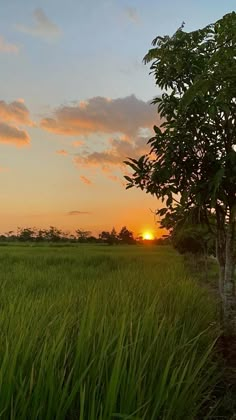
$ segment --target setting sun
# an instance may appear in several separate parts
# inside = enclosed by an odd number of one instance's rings
[[[144,232],[143,237],[144,240],[153,240],[154,238],[154,236],[151,232],[147,231],[148,232]]]

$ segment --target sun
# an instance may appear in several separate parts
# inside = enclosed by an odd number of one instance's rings
[[[147,231],[142,234],[144,235],[142,235],[144,240],[153,240],[154,238],[154,236],[151,232]]]

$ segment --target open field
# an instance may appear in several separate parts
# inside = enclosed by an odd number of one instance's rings
[[[1,269],[0,294],[0,419],[77,419],[81,420],[132,419],[196,419],[216,380],[216,367],[212,361],[211,350],[218,333],[214,322],[216,310],[213,298],[193,280],[189,279],[184,269],[181,257],[168,247],[154,247],[124,246],[116,247],[83,245],[76,247],[39,247],[9,246],[0,248],[0,263]]]

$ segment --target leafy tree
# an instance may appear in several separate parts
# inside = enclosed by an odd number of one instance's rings
[[[44,238],[46,241],[53,242],[57,242],[61,240],[62,232],[61,230],[51,225],[49,229],[44,231]]]
[[[134,244],[135,242],[135,240],[133,236],[133,233],[126,228],[126,226],[123,226],[120,231],[118,235],[118,239],[119,239],[121,243],[126,244]]]
[[[6,240],[9,241],[16,241],[17,239],[17,235],[14,234],[14,231],[10,230],[11,231],[6,232],[4,236],[3,234],[2,237],[3,241],[5,239],[3,238],[5,235]]]
[[[103,242],[107,243],[109,239],[110,235],[111,234],[107,231],[102,231],[99,235],[99,239]]]
[[[89,236],[88,236],[86,241],[89,243],[96,243],[100,241],[95,237],[96,236],[91,235]]]
[[[113,228],[111,232],[106,231],[102,231],[99,235],[99,237],[102,241],[103,242],[107,243],[109,245],[113,245],[118,243],[118,238],[117,233],[114,227]]]
[[[91,234],[91,232],[90,231],[86,231],[79,229],[78,229],[74,232],[76,232],[78,242],[84,243],[82,242],[87,242],[88,238]]]
[[[45,231],[41,229],[39,229],[38,228],[37,233],[35,238],[36,242],[41,242],[45,240]]]
[[[35,229],[29,228],[18,228],[17,233],[17,239],[23,242],[32,241],[35,239]]]
[[[200,207],[207,214],[216,214],[216,253],[219,266],[219,286],[222,302],[225,332],[236,332],[236,301],[234,276],[236,259],[236,223],[236,117],[236,16],[234,12],[226,15],[215,23],[190,33],[185,32],[183,26],[172,36],[156,37],[153,42],[153,47],[144,58],[145,63],[151,62],[151,69],[157,86],[164,92],[152,102],[158,106],[158,111],[162,119],[161,127],[154,126],[155,136],[149,140],[151,154],[143,156],[138,160],[130,159],[127,163],[133,170],[133,174],[126,178],[128,182],[127,188],[135,186],[155,196],[165,202],[166,207],[158,212],[161,216],[174,211],[179,197],[181,206],[188,209],[194,206]]]
[[[171,245],[171,239],[170,235],[169,235],[165,234],[167,235],[162,235],[162,237],[160,238],[158,238],[154,240],[154,244],[161,246]]]
[[[161,221],[161,227],[168,229],[171,233],[172,245],[181,253],[191,253],[197,255],[203,255],[206,257],[210,254],[215,254],[215,245],[216,223],[214,215],[210,213],[206,213],[200,206],[193,206],[187,209],[179,205],[174,210],[165,212],[165,216]]]
[[[200,256],[201,255],[207,258],[211,254],[215,254],[214,243],[214,238],[206,225],[202,224],[193,225],[187,224],[182,225],[184,226],[176,226],[172,233],[172,242],[175,248],[181,253],[189,253]]]

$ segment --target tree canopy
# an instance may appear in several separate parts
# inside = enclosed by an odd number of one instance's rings
[[[162,122],[160,127],[154,126],[155,135],[149,141],[150,153],[137,159],[130,159],[126,162],[133,171],[132,175],[126,176],[128,188],[135,186],[157,197],[165,203],[165,207],[157,211],[160,216],[169,216],[179,205],[186,210],[196,206],[202,209],[207,219],[209,214],[214,213],[216,217],[217,256],[221,274],[221,290],[225,317],[229,323],[233,321],[236,332],[236,303],[234,277],[235,259],[236,174],[236,30],[236,14],[232,12],[216,22],[196,31],[186,33],[183,24],[173,36],[155,37],[152,47],[144,58],[145,63],[151,62],[151,72],[154,76],[155,82],[162,90],[162,94],[153,101],[157,106]]]
[[[154,126],[155,136],[149,140],[150,148],[150,155],[141,157],[138,161],[133,159],[128,163],[134,170],[133,178],[126,177],[129,183],[128,187],[135,185],[160,198],[167,201],[168,208],[175,203],[176,194],[181,194],[181,205],[188,206],[198,204],[214,209],[218,203],[231,208],[235,201],[236,183],[236,154],[234,147],[236,128],[235,122],[236,108],[236,58],[235,54],[236,36],[236,14],[232,13],[215,23],[210,25],[203,29],[189,33],[183,31],[183,25],[173,36],[157,37],[153,42],[154,48],[150,50],[143,60],[147,63],[152,60],[151,71],[154,75],[156,84],[165,91],[161,96],[156,98],[153,103],[158,105],[158,111],[162,119],[161,127]]]

